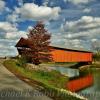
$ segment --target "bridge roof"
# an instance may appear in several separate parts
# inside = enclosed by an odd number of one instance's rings
[[[78,49],[68,48],[64,47],[52,46],[50,46],[56,49],[65,50],[70,51],[83,52],[92,53],[94,52],[86,50]]]
[[[69,51],[82,52],[92,53],[92,51],[85,50],[73,49],[68,48],[64,47],[59,47],[51,45],[49,46],[55,49],[64,50]],[[28,47],[28,40],[24,38],[21,38],[17,43],[15,46],[16,47]]]

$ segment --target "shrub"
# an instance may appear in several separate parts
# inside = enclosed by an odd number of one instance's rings
[[[23,56],[17,58],[17,63],[15,63],[19,66],[23,66],[31,60],[27,57],[23,55]]]
[[[93,56],[93,60],[96,61],[100,61],[100,51],[98,52],[96,52]]]

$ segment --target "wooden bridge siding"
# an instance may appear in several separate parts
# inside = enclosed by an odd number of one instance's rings
[[[59,50],[54,49],[51,53],[53,58],[54,62],[91,62],[92,60],[92,53],[82,52],[71,51]]]

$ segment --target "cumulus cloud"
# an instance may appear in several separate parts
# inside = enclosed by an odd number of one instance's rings
[[[20,6],[24,5],[23,4],[23,0],[18,0],[19,7]]]
[[[84,14],[85,13],[88,13],[92,11],[92,9],[88,8],[87,8],[83,9]]]
[[[100,30],[100,18],[98,17],[86,16],[82,16],[81,19],[74,21],[67,21],[65,25],[63,27],[66,34],[67,31],[66,37],[69,38],[79,38],[86,37],[91,38],[92,37],[100,34],[99,32]]]
[[[26,38],[27,37],[27,33],[23,31],[18,30],[15,24],[10,23],[5,21],[6,22],[0,22],[0,56],[13,56],[17,55],[17,51],[15,47],[15,45],[17,42],[21,37],[25,37]]]
[[[60,47],[65,48],[78,49],[84,49],[84,46],[82,44],[83,40],[77,39],[71,39],[65,38],[65,34],[57,33],[58,34],[53,34],[51,38],[51,45]]]
[[[8,32],[6,33],[5,38],[10,39],[18,39],[22,37],[27,38],[27,36],[26,32],[22,31],[17,31],[15,32],[9,32],[11,33]]]
[[[49,1],[50,0],[44,0],[43,5],[46,6],[48,5]]]
[[[17,29],[15,25],[8,22],[0,22],[0,31],[8,32],[17,31]]]
[[[67,0],[70,2],[76,5],[81,4],[86,4],[90,2],[90,1],[94,1],[92,0]]]
[[[15,13],[12,14],[7,16],[7,20],[10,22],[17,22],[19,19],[19,15]]]
[[[15,47],[14,47],[16,43],[15,40],[4,39],[0,39],[0,57],[9,56],[14,56],[18,54],[18,53]]]
[[[0,0],[0,12],[2,12],[4,10],[5,6],[5,2],[2,0]]]
[[[5,0],[0,0],[0,14],[2,14],[4,12],[11,12],[11,8],[10,10],[7,6],[6,8],[6,4]]]
[[[95,38],[94,38],[92,39],[91,40],[92,44],[92,48],[95,50],[100,50],[100,40],[99,40]]]
[[[22,37],[26,38],[27,37],[27,33],[24,31],[19,30],[17,27],[16,23],[6,22],[8,21],[2,21],[4,22],[0,22],[0,56],[14,56],[18,54],[17,49],[16,51],[15,45],[20,38]]]
[[[61,33],[53,35],[52,39],[52,43],[58,46],[61,46],[71,48],[83,48],[84,50],[84,47],[88,49],[90,49],[91,48],[92,40],[94,40],[94,38],[98,39],[96,38],[100,39],[100,17],[86,16],[82,16],[80,19],[72,21],[66,21],[64,25],[62,22],[60,29],[60,31]]]
[[[15,47],[16,44],[21,37],[27,38],[25,37],[27,37],[26,32],[22,31],[18,31],[14,32],[6,32],[3,40],[3,38],[1,39],[0,40],[0,57],[9,56],[16,56],[18,53],[16,48]]]
[[[13,13],[13,14],[17,14],[21,16],[19,17],[23,20],[55,20],[59,17],[59,13],[61,10],[61,8],[59,7],[53,7],[53,8],[45,6],[39,6],[33,3],[25,3],[25,4],[18,8],[19,7],[16,7],[14,12]],[[16,19],[16,17],[15,19],[16,15],[11,15],[14,17],[14,21]]]
[[[16,24],[17,23],[13,24],[9,22],[5,22],[7,21],[3,22],[0,22],[0,37],[10,39],[15,39],[15,40],[20,38],[21,37],[25,37],[26,38],[27,37],[27,33],[24,31],[18,30],[17,26],[16,28]]]

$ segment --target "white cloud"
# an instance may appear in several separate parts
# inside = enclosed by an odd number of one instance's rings
[[[23,4],[23,0],[18,0],[19,7],[20,6],[24,5]]]
[[[26,37],[25,38],[27,37],[27,33],[23,31],[19,31],[16,27],[17,26],[8,22],[0,22],[0,34],[1,38],[2,38],[2,34],[3,34],[3,38],[4,39],[0,39],[0,56],[4,57],[5,56],[14,56],[18,54],[17,49],[15,47],[16,42],[22,37]]]
[[[28,26],[27,30],[28,32],[32,30],[34,28],[32,26]]]
[[[10,8],[6,7],[5,10],[6,11],[11,13],[12,11]]]
[[[2,47],[4,48],[0,49],[0,57],[6,57],[4,56],[9,57],[13,56],[11,57],[16,56],[18,55],[17,49],[15,47],[11,48],[7,47],[9,48],[6,48]]]
[[[92,30],[83,31],[85,32],[72,33],[66,34],[65,37],[67,39],[84,39],[82,40],[86,39],[90,39],[94,37],[98,37],[96,36],[100,35],[99,30],[100,32],[100,29],[90,29]]]
[[[0,0],[0,11],[2,12],[4,10],[5,6],[5,2],[2,0]]]
[[[22,31],[18,31],[16,32],[9,32],[11,33],[8,32],[6,33],[5,38],[10,39],[18,39],[22,37],[26,38],[27,36],[26,32]]]
[[[92,9],[88,8],[87,8],[83,9],[84,14],[85,13],[88,13],[92,11]]]
[[[61,25],[60,30],[62,34],[57,35],[59,34],[57,34],[53,36],[55,38],[52,38],[53,45],[54,44],[60,46],[62,46],[70,48],[84,48],[84,47],[88,49],[92,48],[91,47],[91,43],[94,39],[95,38],[97,39],[98,38],[99,40],[100,36],[100,17],[84,16],[83,15],[80,19],[73,21],[66,21],[65,25],[63,22]]]
[[[13,49],[15,47],[11,45],[9,45],[9,43],[6,42],[7,45],[5,45],[3,43],[0,43],[0,48],[4,48],[4,49]],[[8,46],[7,46],[8,45]]]
[[[44,0],[43,5],[46,6],[48,5],[49,1],[50,0]]]
[[[15,8],[15,13],[20,14],[22,19],[31,20],[49,20],[53,19],[54,20],[58,18],[59,17],[59,13],[61,10],[61,8],[59,7],[52,7],[54,8],[43,6],[39,6],[33,3],[26,3],[19,8]]]
[[[82,16],[82,17],[79,21],[79,22],[83,22],[88,23],[93,21],[94,20],[93,17],[89,16]]]
[[[98,40],[97,39],[94,38],[90,41],[94,42]]]
[[[65,34],[59,33],[56,34],[56,33],[52,35],[51,40],[51,45],[65,48],[79,49],[84,49],[84,47],[82,43],[83,40],[77,39],[71,39],[65,38]]]
[[[86,4],[94,0],[67,0],[70,2],[76,5],[81,4]]]
[[[8,22],[0,22],[0,31],[8,32],[17,31],[17,30],[16,26]]]
[[[13,24],[9,22],[4,21],[6,22],[0,22],[0,36],[4,38],[8,39],[12,40],[10,39],[16,39],[14,40],[21,38],[21,37],[25,37],[26,38],[27,37],[27,33],[24,31],[18,30],[16,26],[17,26],[16,23]]]
[[[66,31],[77,33],[75,32],[83,32],[84,30],[84,32],[92,30],[93,28],[94,30],[100,27],[100,18],[98,17],[86,16],[82,16],[81,19],[74,21],[67,21],[64,27]],[[90,29],[91,30],[89,30],[89,29]]]
[[[4,14],[2,13],[7,12],[11,13],[13,11],[8,7],[6,5],[6,1],[4,0],[0,0],[0,14]]]
[[[67,2],[69,0],[64,0],[62,1]]]
[[[7,20],[11,22],[17,22],[19,18],[19,15],[15,13],[12,14],[7,16]]]
[[[9,56],[14,56],[18,54],[16,47],[15,49],[15,44],[16,44],[15,40],[4,39],[0,39],[0,57]]]
[[[94,38],[90,41],[92,41],[92,48],[95,50],[100,50],[100,40]]]

